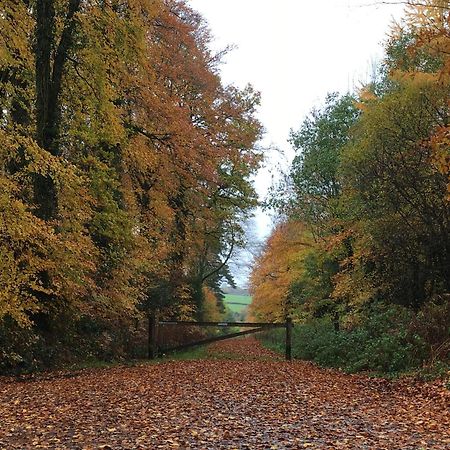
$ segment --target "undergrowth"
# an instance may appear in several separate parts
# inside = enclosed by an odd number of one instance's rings
[[[449,319],[442,315],[449,306],[439,308],[434,307],[436,318],[432,320],[431,307],[416,314],[404,308],[394,307],[384,308],[380,307],[372,311],[363,322],[355,326],[337,331],[331,319],[326,317],[295,325],[293,330],[292,345],[293,358],[312,361],[321,366],[337,368],[349,373],[364,372],[391,377],[397,377],[406,373],[422,379],[444,378],[449,375],[449,353],[448,326],[444,322]],[[284,352],[285,340],[284,330],[275,330],[261,334],[261,340],[265,346],[280,353]],[[426,327],[422,321],[425,316],[427,320]]]

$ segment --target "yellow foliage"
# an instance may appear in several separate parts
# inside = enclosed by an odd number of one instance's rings
[[[441,59],[441,65],[436,73],[424,73],[417,70],[406,74],[397,73],[396,77],[403,79],[407,78],[419,83],[426,81],[450,87],[450,29],[449,25],[450,9],[448,0],[424,0],[418,4],[414,2],[407,6],[406,25],[417,35],[417,42],[408,50],[412,52],[423,50]],[[433,162],[436,166],[437,170],[448,177],[447,192],[447,200],[450,200],[450,147],[449,142],[450,126],[446,125],[438,128],[430,140],[434,154]]]
[[[450,201],[450,126],[444,127],[439,127],[436,132],[432,137],[430,141],[433,154],[433,162],[435,165],[437,170],[448,177],[447,192],[447,200]]]
[[[0,312],[0,316],[9,315],[22,325],[29,325],[28,313],[39,310],[39,303],[36,296],[39,292],[46,293],[52,292],[41,284],[38,276],[41,271],[55,266],[47,259],[48,253],[48,246],[54,242],[55,238],[51,228],[31,214],[23,203],[16,197],[17,190],[12,182],[7,179],[4,175],[0,174]]]
[[[203,289],[203,298],[204,296],[203,309],[202,320],[207,321],[219,321],[222,319],[222,315],[219,309],[218,300],[214,292],[208,287],[204,286]]]
[[[368,104],[369,104],[377,99],[376,95],[371,90],[367,88],[364,88],[360,91],[359,96],[359,100],[356,104],[356,107],[362,111],[366,109]]]
[[[303,264],[304,256],[313,247],[313,240],[303,224],[295,221],[289,221],[278,225],[274,230],[268,240],[262,254],[257,259],[250,280],[250,291],[252,295],[252,302],[249,307],[250,316],[257,319],[271,321],[282,320],[289,310],[288,299],[290,287],[293,281],[299,278],[303,271]]]
[[[254,116],[259,97],[250,87],[243,90],[221,84],[208,44],[211,39],[201,17],[181,1],[127,0],[123,2],[81,2],[72,24],[69,12],[78,3],[65,0],[53,1],[54,13],[47,15],[49,36],[42,37],[36,24],[37,11],[26,3],[7,0],[0,5],[0,183],[2,189],[0,250],[2,275],[0,281],[0,319],[6,314],[23,323],[38,309],[54,312],[64,310],[95,317],[110,314],[137,312],[136,305],[165,308],[174,316],[191,318],[195,312],[190,283],[201,265],[207,273],[219,260],[228,229],[238,239],[237,222],[254,203],[256,195],[249,180],[261,161],[254,144],[260,135],[261,126]],[[209,314],[216,315],[210,291],[206,293]],[[61,84],[57,83],[56,68],[61,70]],[[55,108],[55,114],[40,114]],[[38,82],[46,86],[36,92]],[[52,99],[46,97],[45,92],[52,92]]]

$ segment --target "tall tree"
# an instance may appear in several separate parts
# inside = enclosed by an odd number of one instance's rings
[[[345,184],[345,196],[343,201],[352,206],[349,215],[355,222],[351,225],[359,239],[355,245],[359,248],[348,262],[348,268],[352,274],[362,268],[368,282],[372,282],[375,275],[376,296],[416,307],[437,294],[448,290],[449,244],[449,210],[445,198],[445,177],[432,167],[432,149],[428,139],[433,130],[440,125],[447,115],[447,88],[438,88],[427,82],[419,84],[405,82],[398,90],[368,103],[357,130],[355,144],[346,149],[342,170],[342,178]],[[359,277],[354,281],[361,286],[363,280]]]
[[[221,277],[228,277],[227,258],[230,248],[241,242],[239,224],[256,203],[256,196],[250,180],[262,157],[255,145],[261,134],[261,126],[254,116],[260,97],[250,86],[242,90],[221,84],[218,68],[219,57],[209,51],[210,35],[202,17],[181,1],[143,0],[37,0],[33,2],[6,0],[0,3],[0,180],[3,190],[0,240],[3,272],[10,275],[1,280],[0,316],[42,330],[51,335],[61,323],[72,323],[84,318],[95,321],[138,315],[140,309],[164,308],[166,314],[193,317],[197,308],[199,315],[205,300],[211,308],[212,293],[204,288],[219,285]]]
[[[354,97],[348,94],[343,96],[334,93],[327,96],[324,107],[320,109],[314,109],[304,122],[299,130],[290,134],[290,142],[296,152],[291,168],[290,176],[293,188],[293,195],[289,214],[297,216],[311,227],[317,238],[322,237],[327,234],[327,229],[331,224],[331,219],[337,219],[338,213],[338,199],[341,192],[341,184],[337,174],[342,150],[351,138],[350,130],[359,116]]]

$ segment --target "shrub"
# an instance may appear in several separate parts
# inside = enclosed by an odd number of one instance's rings
[[[13,320],[5,318],[0,322],[0,374],[23,373],[95,361],[113,361],[146,357],[147,351],[147,325],[146,320],[127,318],[94,319],[84,316],[77,320],[71,320],[69,316],[58,321],[48,321],[45,328],[34,326],[27,328],[22,328]]]
[[[418,313],[404,307],[377,304],[365,311],[359,324],[350,329],[342,329],[336,332],[331,318],[314,319],[306,323],[295,325],[293,333],[293,358],[313,361],[323,366],[339,368],[348,372],[368,371],[382,373],[393,373],[419,368],[427,364],[435,364],[440,361],[448,362],[450,306],[448,302],[426,304]],[[284,331],[280,330],[262,335],[263,341],[272,349],[284,351]]]

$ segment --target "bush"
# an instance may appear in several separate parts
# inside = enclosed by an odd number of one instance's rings
[[[406,371],[424,366],[429,362],[434,364],[440,361],[448,362],[449,341],[448,336],[450,315],[448,302],[438,304],[426,304],[417,314],[405,307],[376,305],[365,311],[364,318],[358,326],[345,330],[336,331],[330,318],[314,319],[307,323],[295,325],[293,333],[293,358],[313,361],[323,366],[339,368],[348,372],[367,371],[381,373],[392,373]],[[275,350],[284,351],[284,331],[280,330],[276,332],[267,333],[261,337],[266,345]]]
[[[414,336],[420,338],[424,345],[425,362],[429,365],[433,365],[440,361],[448,361],[450,358],[450,293],[434,299],[423,306],[410,324],[410,333]]]
[[[12,319],[4,318],[0,323],[0,374],[6,373],[35,370],[38,366],[35,356],[38,352],[38,349],[40,345],[39,336],[30,329],[19,327]]]
[[[97,361],[107,362],[128,359],[145,358],[147,353],[147,321],[129,318],[95,319],[85,316],[77,320],[73,320],[69,317],[61,318],[57,321],[52,320],[46,321],[45,326],[35,324],[28,328],[23,328],[7,317],[0,322],[0,374],[15,374],[62,367],[69,365]]]

